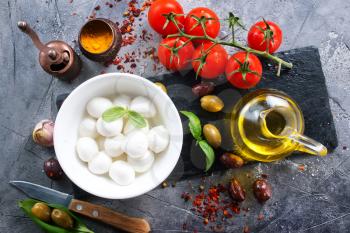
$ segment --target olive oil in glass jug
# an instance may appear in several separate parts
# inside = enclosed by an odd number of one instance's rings
[[[238,152],[241,156],[248,160],[253,160],[265,162],[269,162],[281,159],[295,151],[299,151],[315,155],[325,156],[328,149],[318,142],[303,135],[304,129],[304,119],[301,111],[296,102],[283,92],[272,89],[260,89],[245,96],[237,103],[233,109],[230,122],[231,132],[234,144],[234,150]]]

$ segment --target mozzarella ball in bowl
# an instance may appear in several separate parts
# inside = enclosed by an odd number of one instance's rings
[[[129,108],[131,101],[131,97],[127,95],[123,94],[121,94],[119,95],[114,98],[113,98],[112,102],[114,106],[122,107],[125,108]]]
[[[153,152],[158,153],[159,153],[165,150],[167,147],[169,143],[169,133],[167,129],[163,126],[161,125],[153,128],[149,131],[147,136],[148,138],[149,147]]]
[[[127,157],[127,161],[133,168],[136,172],[141,173],[145,172],[149,170],[153,164],[155,157],[154,158],[154,153],[151,151],[147,150],[147,151],[142,157],[138,158],[135,159],[135,158],[129,156]]]
[[[103,112],[112,107],[113,105],[111,101],[111,100],[108,99],[103,97],[95,97],[89,101],[86,108],[89,115],[97,119],[102,116]]]
[[[115,120],[110,122],[107,122],[100,117],[97,121],[96,128],[97,128],[97,132],[101,135],[107,137],[118,136],[116,135],[120,134],[123,128],[123,119],[121,118]]]
[[[82,137],[87,137],[96,138],[98,135],[96,128],[96,120],[90,117],[85,117],[80,124],[79,129],[79,136]]]
[[[143,96],[138,96],[133,99],[130,104],[130,110],[136,111],[137,112],[147,118],[150,118],[155,116],[157,112],[156,109],[155,105],[153,104],[151,100]]]
[[[119,157],[119,156],[123,154],[122,145],[124,143],[124,139],[125,139],[124,135],[121,134],[111,138],[106,138],[104,143],[104,147],[106,154],[113,158]]]
[[[106,153],[102,151],[103,152],[99,152],[96,157],[95,157],[88,163],[88,167],[91,172],[98,175],[104,174],[108,172],[110,167],[112,163],[112,159]]]
[[[82,161],[87,162],[91,161],[98,153],[98,146],[95,140],[89,137],[81,137],[77,142],[76,147],[77,153],[79,157]]]
[[[138,129],[140,128],[135,127],[135,126],[130,120],[126,120],[125,124],[124,125],[123,133],[126,134],[130,133],[131,132],[136,130],[140,130],[144,132],[144,133],[148,133],[149,129],[149,123],[147,119],[145,119],[146,123],[146,126],[142,128]]]
[[[135,179],[135,172],[131,165],[124,161],[122,161],[118,160],[118,161],[113,162],[109,170],[109,176],[118,184],[124,186],[131,184]]]
[[[129,156],[134,158],[138,158],[143,156],[146,152],[148,148],[148,142],[147,135],[141,130],[135,130],[128,134],[126,137],[122,147],[123,151]]]

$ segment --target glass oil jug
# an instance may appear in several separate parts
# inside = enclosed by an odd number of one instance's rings
[[[231,114],[230,124],[232,137],[234,144],[234,150],[247,160],[253,160],[265,162],[269,162],[281,159],[295,151],[299,151],[315,155],[324,156],[327,154],[327,148],[318,142],[303,135],[304,129],[304,119],[301,111],[296,102],[283,92],[272,89],[261,89],[244,96],[235,106]]]

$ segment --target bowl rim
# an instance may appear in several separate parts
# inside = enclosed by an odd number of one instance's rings
[[[158,186],[164,180],[169,176],[174,169],[180,157],[183,143],[183,129],[181,119],[178,111],[175,105],[169,96],[159,88],[159,87],[149,80],[138,75],[128,73],[112,72],[98,75],[91,78],[85,81],[75,88],[66,98],[63,102],[61,107],[57,114],[55,122],[55,127],[60,127],[60,120],[62,113],[61,109],[64,109],[65,105],[69,104],[70,100],[86,86],[103,79],[110,78],[118,78],[122,76],[128,78],[139,80],[142,82],[147,83],[162,95],[162,99],[166,99],[176,111],[176,123],[179,127],[181,139],[178,143],[180,150],[176,152],[178,155],[175,163],[171,165],[171,169],[168,170],[163,173],[162,179],[159,179],[159,182],[155,182],[146,189],[145,189],[140,192],[130,193],[130,195],[123,195],[116,197],[115,195],[101,194],[91,190],[87,190],[79,184],[79,180],[74,177],[73,172],[69,171],[61,162],[60,164],[64,172],[69,179],[76,185],[83,190],[95,196],[108,199],[124,199],[133,198],[144,194],[152,190]],[[56,143],[57,139],[59,136],[56,129],[53,134],[54,143],[54,147],[56,156],[59,162],[62,161],[62,157],[59,152],[61,151]]]

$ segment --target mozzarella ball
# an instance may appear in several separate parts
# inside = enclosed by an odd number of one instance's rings
[[[112,100],[113,105],[116,106],[122,107],[125,108],[129,108],[131,101],[131,97],[124,94],[120,94],[122,95],[119,95]]]
[[[100,117],[97,121],[96,127],[99,134],[106,137],[111,137],[120,134],[123,128],[123,119],[121,118],[115,120],[110,122],[107,122],[102,119],[102,117]]]
[[[165,150],[167,147],[169,143],[169,135],[168,131],[164,126],[160,125],[153,128],[149,131],[147,135],[148,139],[149,147],[153,152],[158,153],[159,153]]]
[[[126,120],[126,122],[124,126],[123,133],[126,134],[127,134],[135,130],[140,130],[144,132],[144,133],[148,133],[149,129],[149,123],[147,119],[145,119],[146,122],[146,126],[142,128],[137,128],[132,124],[130,120]]]
[[[142,96],[138,96],[131,101],[130,105],[130,109],[139,113],[145,117],[148,118],[154,117],[156,114],[156,108],[152,101],[147,98]]]
[[[80,124],[79,129],[79,133],[80,137],[87,137],[96,138],[98,135],[96,128],[96,120],[90,117],[85,117]]]
[[[136,172],[141,173],[145,172],[150,169],[154,161],[154,153],[151,151],[147,150],[147,152],[141,157],[136,159],[129,156],[127,157],[127,161],[133,168]]]
[[[87,162],[91,161],[98,153],[98,146],[95,140],[91,138],[87,137],[83,137],[79,139],[78,140],[76,146],[77,153],[79,157],[82,161]]]
[[[101,151],[103,152],[99,152],[97,156],[91,160],[88,164],[88,167],[91,172],[98,175],[104,174],[108,172],[110,167],[112,163],[112,160],[105,152]]]
[[[123,151],[128,154],[128,156],[135,158],[138,158],[143,156],[146,152],[148,148],[148,142],[147,135],[143,132],[140,130],[135,130],[127,135],[124,142],[122,146]]]
[[[135,172],[131,165],[130,166],[127,162],[118,160],[118,161],[113,162],[109,170],[109,175],[117,184],[125,186],[131,184],[135,179]]]
[[[123,155],[122,145],[124,141],[124,136],[121,134],[117,136],[112,138],[106,138],[104,145],[105,150],[106,154],[113,158],[120,156],[122,153]]]
[[[108,99],[103,97],[95,97],[89,101],[86,107],[87,108],[87,112],[93,117],[97,119],[98,118],[102,116],[103,112],[112,107],[113,106],[112,102]]]

